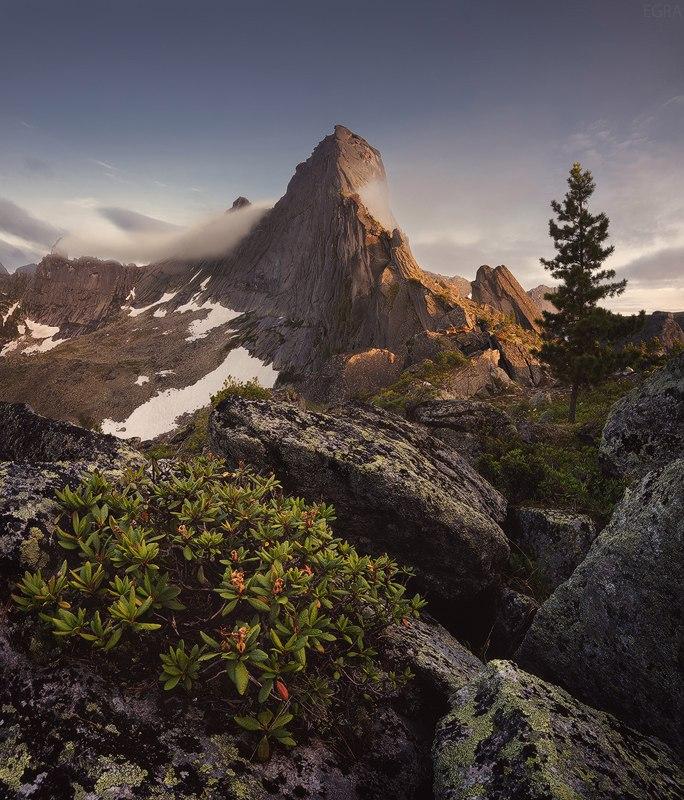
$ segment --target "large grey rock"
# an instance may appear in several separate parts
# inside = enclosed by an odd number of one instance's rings
[[[20,572],[46,565],[57,550],[54,539],[56,507],[55,492],[68,484],[75,485],[86,472],[96,471],[113,476],[121,473],[124,469],[144,463],[143,457],[129,446],[110,436],[106,436],[63,422],[48,419],[35,413],[25,405],[0,402],[0,577],[11,580]]]
[[[615,474],[629,478],[639,477],[648,471],[684,454],[684,353],[672,359],[662,368],[650,376],[641,387],[636,388],[616,403],[610,413],[603,430],[599,451],[603,463]]]
[[[407,408],[408,419],[429,427],[431,433],[444,441],[468,460],[471,464],[476,462],[481,454],[485,438],[492,436],[516,436],[516,430],[511,419],[505,411],[497,408],[490,403],[482,401],[462,400],[428,400]]]
[[[370,552],[388,552],[399,560],[416,568],[419,586],[437,598],[447,602],[471,600],[496,586],[508,555],[507,541],[499,525],[506,513],[506,500],[467,464],[454,450],[407,421],[374,408],[358,405],[340,407],[333,415],[306,411],[282,401],[258,401],[235,397],[220,403],[209,421],[212,451],[227,457],[230,462],[245,461],[262,470],[275,472],[289,492],[313,500],[323,499],[335,506],[338,517],[337,531]]]
[[[676,757],[666,746],[654,739],[645,737],[613,717],[584,705],[561,689],[522,671],[509,661],[494,661],[488,670],[455,695],[453,709],[438,725],[433,750],[435,774],[434,793],[436,800],[461,800],[483,798],[494,800],[673,800],[683,797],[684,779]]]
[[[409,666],[419,679],[445,700],[475,677],[484,667],[482,661],[462,645],[442,626],[427,617],[417,620],[409,620],[407,624],[388,628],[384,635],[387,650],[399,666]]]
[[[410,800],[429,790],[432,719],[420,719],[423,707],[417,703],[417,723],[393,711],[387,704],[375,708],[365,721],[364,733],[374,744],[355,753],[337,752],[315,735],[288,753],[276,750],[268,764],[250,762],[253,745],[218,707],[192,697],[162,696],[155,674],[141,677],[141,664],[122,671],[100,659],[86,665],[60,658],[38,638],[30,639],[30,655],[15,643],[29,638],[0,622],[0,798],[111,800],[219,798],[234,800],[323,796],[332,800],[381,800],[387,796]]]
[[[584,561],[542,606],[524,640],[516,659],[523,667],[561,685],[585,701],[614,714],[645,731],[675,745],[682,745],[681,713],[683,698],[679,656],[684,554],[684,460],[677,460],[660,470],[647,474],[637,486],[627,491],[609,523],[596,540]]]
[[[577,566],[584,559],[596,536],[596,530],[593,521],[587,516],[554,509],[528,508],[519,508],[514,512],[515,524],[515,541],[534,558],[541,578],[549,591],[554,589],[569,577]]]
[[[112,436],[103,434],[65,422],[47,418],[33,411],[27,404],[0,402],[0,461],[35,462],[59,462],[88,461],[108,466],[120,461],[143,460],[131,446]]]

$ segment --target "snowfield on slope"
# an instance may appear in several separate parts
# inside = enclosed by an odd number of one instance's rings
[[[271,367],[252,355],[242,346],[231,351],[221,365],[190,386],[182,388],[172,388],[159,392],[134,410],[126,420],[119,422],[109,419],[102,420],[102,432],[126,439],[134,437],[147,440],[174,429],[177,419],[184,414],[198,410],[209,403],[210,396],[222,388],[225,380],[230,376],[238,380],[247,380],[255,378],[265,387],[272,387],[279,374]]]

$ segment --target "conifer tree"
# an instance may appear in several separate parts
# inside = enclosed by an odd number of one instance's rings
[[[553,259],[539,259],[545,268],[561,283],[552,294],[546,296],[558,310],[554,313],[543,311],[542,345],[538,353],[542,361],[547,363],[561,383],[570,386],[569,418],[573,423],[576,417],[577,399],[580,388],[600,382],[622,362],[624,355],[618,352],[612,343],[622,332],[619,318],[597,305],[600,300],[623,293],[627,280],[614,281],[615,271],[602,268],[603,262],[612,254],[614,247],[605,245],[608,235],[609,220],[605,213],[592,214],[587,206],[595,188],[591,172],[576,162],[572,166],[568,180],[569,189],[562,203],[552,201],[551,206],[557,218],[549,220],[549,232],[557,252]]]

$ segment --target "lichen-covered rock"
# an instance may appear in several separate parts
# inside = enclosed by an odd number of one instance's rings
[[[514,539],[533,558],[540,577],[549,591],[554,589],[569,577],[579,563],[583,560],[597,535],[593,521],[587,516],[554,509],[528,508],[519,508],[514,512],[515,524]]]
[[[662,368],[649,377],[644,383],[617,402],[610,413],[603,430],[599,451],[602,462],[612,473],[629,478],[638,478],[650,470],[684,455],[684,353],[672,359]]]
[[[632,489],[627,491],[607,527],[596,539],[584,561],[541,607],[515,658],[523,667],[561,685],[586,702],[617,715],[633,725],[674,745],[682,745],[681,711],[684,702],[678,649],[681,635],[681,590],[684,583],[684,460],[677,460],[660,470],[649,473]]]
[[[455,695],[452,710],[438,725],[433,750],[435,774],[434,793],[436,800],[467,800],[481,798],[509,800],[674,800],[684,793],[684,777],[673,753],[659,741],[645,737],[613,717],[584,705],[562,690],[522,671],[509,661],[494,661],[488,670]]]
[[[500,596],[495,619],[490,636],[490,642],[487,652],[489,657],[504,658],[510,657],[517,649],[522,641],[538,610],[539,605],[535,599],[505,586]]]
[[[482,452],[483,440],[489,436],[504,437],[508,435],[512,437],[516,435],[516,429],[507,413],[484,401],[468,400],[429,400],[407,408],[407,415],[409,419],[429,427],[431,433],[446,442],[471,463],[476,462]]]
[[[22,404],[0,403],[0,584],[28,569],[33,570],[46,565],[57,549],[53,539],[56,511],[55,492],[68,484],[75,485],[85,473],[96,470],[111,475],[119,474],[127,467],[143,463],[143,456],[113,437],[100,434],[63,422],[44,418]]]
[[[63,462],[86,461],[107,468],[118,462],[143,462],[142,457],[128,445],[112,436],[99,433],[65,422],[47,418],[35,412],[26,404],[0,402],[0,461],[37,462]]]
[[[412,620],[405,626],[393,626],[385,632],[384,641],[393,659],[399,666],[409,666],[419,679],[444,700],[471,680],[484,668],[484,664],[476,656],[457,641],[445,628],[429,618],[425,618],[418,620]]]
[[[212,450],[234,463],[241,460],[277,474],[288,492],[315,501],[322,499],[336,506],[338,532],[369,552],[388,552],[399,560],[416,568],[418,585],[443,602],[470,601],[496,586],[508,554],[508,545],[499,524],[505,516],[506,501],[452,449],[405,420],[373,408],[359,405],[340,407],[333,415],[306,411],[282,401],[262,401],[233,397],[220,403],[209,421]]]
[[[31,635],[27,624],[0,622],[0,798],[34,798],[38,800],[172,800],[254,800],[325,797],[331,800],[383,800],[388,796],[404,800],[426,796],[431,786],[430,748],[436,719],[444,712],[446,692],[462,686],[483,666],[436,625],[417,623],[401,633],[402,663],[411,666],[418,675],[408,688],[412,703],[403,703],[411,713],[401,713],[385,703],[369,708],[357,737],[336,738],[336,750],[315,735],[290,752],[275,751],[270,761],[261,765],[250,760],[254,745],[230,720],[230,713],[193,695],[166,695],[160,690],[155,672],[140,679],[141,664],[122,670],[96,657],[78,663],[59,653],[46,638]]]

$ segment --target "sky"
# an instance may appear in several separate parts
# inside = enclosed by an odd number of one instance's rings
[[[356,1],[242,0],[0,0],[0,261],[10,268],[39,258],[63,234],[99,255],[123,236],[140,230],[157,235],[208,224],[241,194],[265,206],[282,195],[295,167],[338,122],[356,131],[382,152],[388,174],[393,212],[424,269],[473,278],[479,264],[507,264],[527,288],[549,280],[538,259],[554,255],[548,229],[551,199],[563,197],[569,167],[576,159],[593,172],[597,185],[593,208],[608,212],[615,252],[610,265],[629,280],[627,292],[610,306],[624,312],[684,309],[684,0],[665,4],[627,0],[508,2]]]

